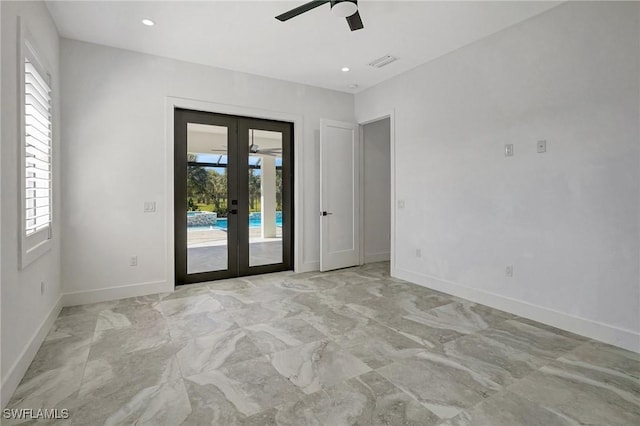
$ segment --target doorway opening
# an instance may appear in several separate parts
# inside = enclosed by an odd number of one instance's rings
[[[387,117],[361,125],[362,135],[361,160],[361,203],[362,207],[360,220],[361,226],[361,255],[360,264],[365,264],[386,261],[390,261],[391,253],[391,213],[392,209],[391,196],[391,118]]]
[[[175,258],[176,284],[183,284],[292,269],[293,254],[293,123],[220,114],[176,108],[174,112]]]

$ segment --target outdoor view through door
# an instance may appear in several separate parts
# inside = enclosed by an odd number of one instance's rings
[[[181,284],[291,269],[292,261],[292,188],[293,184],[292,153],[292,124],[280,122],[177,109],[175,113],[175,225],[176,283]]]

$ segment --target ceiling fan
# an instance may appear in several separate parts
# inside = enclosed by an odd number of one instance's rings
[[[358,9],[357,0],[319,0],[309,2],[275,17],[277,19],[283,22],[320,6],[326,3],[330,3],[332,13],[337,16],[346,18],[346,19],[352,32],[364,28]]]
[[[249,146],[249,154],[257,154],[268,155],[277,157],[282,156],[282,148],[275,148],[269,149],[261,148],[256,144],[254,142],[254,129],[251,129],[251,142]]]

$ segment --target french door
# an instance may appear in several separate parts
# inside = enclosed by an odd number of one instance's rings
[[[293,145],[292,136],[293,125],[289,123],[181,109],[176,109],[174,119],[175,169],[175,267],[177,284],[191,283],[291,269],[293,260]]]

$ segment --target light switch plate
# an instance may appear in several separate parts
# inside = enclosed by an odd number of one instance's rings
[[[514,155],[514,151],[513,144],[505,144],[505,156],[508,157],[512,156]]]
[[[147,213],[155,212],[156,210],[156,203],[153,201],[147,201],[149,202],[144,202],[144,212]]]

